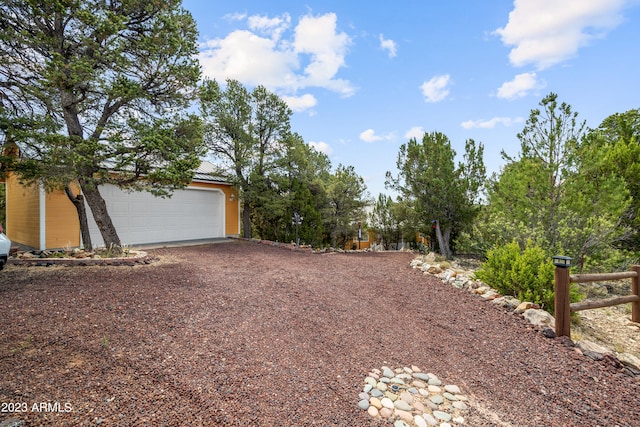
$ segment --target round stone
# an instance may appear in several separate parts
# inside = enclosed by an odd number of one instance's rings
[[[410,405],[412,404],[414,399],[412,395],[408,392],[402,392],[400,395],[400,399],[404,401]]]
[[[451,420],[452,416],[448,413],[440,411],[434,411],[433,414],[434,417],[443,421],[447,422]]]
[[[465,422],[464,418],[462,417],[455,417],[457,418],[453,418],[453,422],[457,424],[464,424]]]
[[[441,395],[438,394],[431,396],[429,399],[431,402],[437,405],[439,405],[443,403],[444,401],[444,397]]]
[[[455,396],[452,394],[448,392],[443,393],[443,395],[447,400],[453,401],[457,400]]]
[[[430,414],[423,414],[423,416],[428,426],[436,426],[437,424],[437,420]]]
[[[384,407],[383,408],[379,410],[379,412],[380,416],[384,418],[388,418],[392,416],[394,411],[388,408]]]
[[[367,410],[368,414],[372,417],[376,417],[379,415],[379,411],[378,408],[374,407],[375,406],[370,406]]]
[[[420,395],[424,396],[428,396],[429,394],[430,393],[426,390],[422,388],[421,387],[418,391]]]
[[[396,420],[393,425],[395,427],[410,427],[405,421],[401,420]]]
[[[359,394],[359,398],[362,400],[363,399],[367,399],[368,401],[369,397],[368,393],[362,392]]]
[[[395,408],[399,409],[399,410],[411,412],[413,409],[413,407],[405,401],[403,400],[396,400],[394,403]]]
[[[462,401],[466,401],[469,399],[466,396],[458,394],[455,395],[457,400]]]
[[[369,400],[370,405],[378,409],[381,409],[382,407],[381,400],[375,397],[371,397]]]
[[[365,383],[374,386],[377,384],[377,380],[374,378],[370,376],[369,376],[365,378]]]
[[[358,402],[358,407],[363,410],[367,410],[368,409],[370,405],[369,404],[369,400],[367,399],[363,399]]]
[[[368,393],[372,390],[373,386],[370,384],[365,384],[364,388],[363,386],[363,391],[364,393]]]
[[[422,412],[426,411],[425,410],[425,407],[422,402],[418,401],[420,400],[416,400],[413,402],[413,406],[417,411]]]
[[[417,380],[415,380],[410,384],[418,388],[426,388],[427,386],[423,381]]]
[[[390,399],[385,397],[381,399],[381,405],[386,408],[390,409],[394,409],[394,403]]]
[[[390,399],[390,400],[395,402],[397,400],[398,396],[398,395],[389,391],[386,391],[384,394],[384,396]]]
[[[427,427],[427,423],[425,419],[420,415],[416,415],[413,420],[415,425],[418,427]]]
[[[413,372],[421,372],[420,368],[414,365],[412,365],[411,368]]]
[[[382,397],[383,395],[383,393],[379,390],[376,388],[375,388],[371,390],[370,394],[374,397]]]
[[[378,378],[379,380],[379,374],[377,374],[374,372],[370,372],[368,375],[368,376],[373,378],[377,380]]]
[[[461,392],[459,387],[457,385],[453,385],[450,384],[446,385],[445,384],[444,389],[448,392],[454,394],[458,394]]]
[[[382,374],[385,377],[389,378],[393,378],[395,375],[395,374],[391,369],[387,367],[383,367]]]
[[[377,389],[383,392],[387,390],[387,385],[385,383],[381,382],[378,382],[376,386]]]
[[[413,421],[413,416],[411,412],[398,409],[394,410],[394,414],[402,420],[409,423]]]
[[[441,380],[440,380],[436,378],[430,378],[428,379],[428,383],[429,385],[440,386],[442,384]]]
[[[429,385],[428,387],[428,391],[432,393],[441,393],[441,388],[438,387],[434,385]]]
[[[418,394],[418,392],[417,388],[413,387],[412,387],[407,390],[407,391],[412,394]]]
[[[392,378],[391,377],[390,383],[393,384],[399,384],[403,385],[405,384],[403,379],[396,377]]]
[[[429,381],[430,378],[428,374],[420,373],[421,372],[417,372],[412,374],[413,377],[424,381]]]

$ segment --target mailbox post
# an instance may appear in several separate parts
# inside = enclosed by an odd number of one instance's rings
[[[554,299],[555,331],[557,336],[565,336],[570,337],[570,270],[572,258],[564,256],[552,256],[553,262],[555,267],[554,276]]]

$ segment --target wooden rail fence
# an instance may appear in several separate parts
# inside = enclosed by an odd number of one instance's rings
[[[570,337],[570,313],[578,311],[612,306],[622,304],[631,303],[632,307],[631,320],[640,324],[640,265],[635,265],[630,269],[633,271],[601,274],[581,274],[571,275],[568,267],[555,267],[554,284],[555,297],[554,301],[555,311],[555,331],[557,336],[566,336]],[[623,279],[632,278],[631,295],[610,298],[601,300],[589,300],[576,303],[570,303],[569,293],[570,283],[580,283],[600,281],[622,280]]]

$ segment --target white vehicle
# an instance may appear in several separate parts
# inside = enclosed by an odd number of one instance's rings
[[[2,270],[7,262],[11,247],[11,242],[3,232],[1,224],[0,226],[0,270]]]

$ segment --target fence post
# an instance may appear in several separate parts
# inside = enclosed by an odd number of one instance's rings
[[[637,276],[632,278],[631,293],[636,296],[640,296],[640,265],[634,265],[631,270],[637,272]],[[636,301],[631,303],[632,307],[632,321],[635,322],[640,323],[640,301]]]
[[[566,267],[560,267],[556,266],[554,273],[554,304],[555,326],[555,331],[557,336],[566,336],[570,338],[570,298],[569,294],[570,284],[570,269]]]

